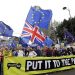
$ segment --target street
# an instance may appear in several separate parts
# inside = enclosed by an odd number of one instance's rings
[[[70,69],[72,70],[68,70],[59,72],[52,73],[47,75],[75,75],[75,69]]]

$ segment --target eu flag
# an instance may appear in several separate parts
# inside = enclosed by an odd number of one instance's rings
[[[64,32],[64,35],[65,39],[69,42],[67,43],[74,42],[75,41],[75,37],[68,31],[67,30]]]
[[[25,40],[25,43],[28,43],[30,41],[35,44],[37,44],[41,46],[44,46],[44,41],[45,41],[45,44],[48,45],[50,44],[48,42],[47,44],[47,40],[46,37],[42,31],[41,32],[39,28],[43,28],[48,29],[48,26],[52,17],[52,11],[50,10],[44,10],[36,6],[35,7],[31,7],[27,16],[24,27],[23,28],[23,29],[21,37],[24,42]],[[46,41],[45,40],[46,39]]]
[[[42,9],[37,6],[33,7],[31,7],[26,19],[26,21],[32,25],[33,26],[37,25],[38,26],[42,28],[48,29],[49,24],[52,17],[52,10],[46,10]]]
[[[4,30],[4,26],[2,21],[0,21],[0,35],[2,35]]]
[[[5,22],[0,21],[0,33],[2,36],[11,37],[13,33],[13,29],[10,29],[12,28],[4,23]]]

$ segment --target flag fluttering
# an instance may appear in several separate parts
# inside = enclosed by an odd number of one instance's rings
[[[40,43],[45,41],[45,34],[44,36],[43,32],[42,32],[38,29],[40,28],[36,26],[34,27],[28,23],[26,21],[22,32],[21,38],[25,40],[26,44],[27,43],[30,41],[34,43],[38,43],[39,42]]]
[[[0,21],[0,35],[2,36],[11,37],[13,33],[13,29],[9,26],[4,23],[5,22]]]
[[[28,39],[22,38],[20,36],[19,41],[19,45],[20,43],[23,47],[27,47],[28,46],[27,43]]]
[[[65,30],[64,33],[64,38],[68,41],[66,42],[70,43],[75,41],[75,36],[74,36],[67,30]]]
[[[36,6],[35,7],[31,7],[26,19],[27,22],[33,26],[35,26],[35,25],[40,27],[41,28],[48,29],[52,16],[52,10],[46,10],[39,8],[41,7]]]
[[[42,28],[48,29],[48,26],[52,17],[52,11],[50,10],[44,10],[40,8],[35,7],[31,7],[26,19],[25,24],[22,31],[21,39],[23,39],[23,41],[26,41],[24,42],[28,44],[29,40],[30,41],[35,44],[37,44],[41,46],[44,46],[45,45],[49,47],[53,44],[53,42],[50,38],[49,40],[49,37],[46,37],[44,33],[39,29]]]

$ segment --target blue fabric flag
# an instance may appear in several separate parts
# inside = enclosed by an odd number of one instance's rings
[[[28,13],[26,21],[33,26],[37,25],[38,26],[42,28],[48,29],[48,27],[50,23],[50,21],[52,17],[52,10],[44,10],[40,8],[35,6],[36,7],[31,7],[29,13]]]
[[[43,47],[44,46],[44,42],[38,41],[40,40],[35,39],[34,44],[36,44],[41,47]]]
[[[7,25],[6,24],[6,29],[4,31],[3,35],[9,37],[11,37],[13,33],[13,30]]]
[[[4,26],[2,21],[0,21],[0,35],[2,35],[4,31]]]
[[[10,29],[12,28],[4,23],[5,22],[0,21],[0,33],[2,36],[11,37],[13,33],[13,29]]]
[[[24,38],[22,38],[20,36],[19,41],[19,45],[20,43],[23,47],[27,47],[28,45],[27,46],[28,40]]]
[[[27,22],[26,21],[22,32],[21,38],[27,43],[30,41],[33,43],[41,45],[43,45],[43,43],[45,40],[45,36],[42,31],[39,30],[39,27],[36,26],[34,27]]]
[[[54,43],[52,39],[51,39],[47,36],[44,42],[45,45],[50,48]]]
[[[21,37],[23,40],[24,41],[26,42],[24,43],[28,43],[30,41],[35,44],[38,44],[40,46],[44,46],[44,43],[44,42],[46,38],[42,31],[41,32],[39,28],[43,28],[48,29],[48,26],[52,17],[52,11],[50,10],[44,10],[38,7],[31,7],[26,19],[25,24],[23,28],[22,34]],[[47,42],[45,42],[45,43],[47,46]],[[47,40],[46,39],[46,41],[47,41]],[[48,45],[49,45],[49,44],[48,43]]]
[[[69,32],[66,30],[64,33],[65,40],[66,38],[68,43],[73,42],[75,41],[75,36],[74,36]]]

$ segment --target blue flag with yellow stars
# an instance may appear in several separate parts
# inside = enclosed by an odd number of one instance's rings
[[[13,29],[2,21],[0,21],[0,35],[2,36],[11,37],[13,33]]]
[[[75,42],[75,36],[73,36],[70,32],[66,30],[64,33],[64,37],[67,41],[68,43]]]
[[[40,27],[41,28],[49,29],[48,28],[48,27],[50,23],[52,16],[52,10],[44,10],[37,6],[33,7],[31,7],[27,16],[26,20],[30,25],[35,26],[35,25]]]
[[[2,36],[4,29],[4,25],[2,25],[2,21],[0,21],[0,35]]]

